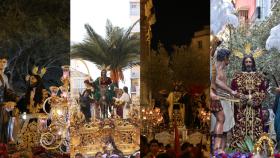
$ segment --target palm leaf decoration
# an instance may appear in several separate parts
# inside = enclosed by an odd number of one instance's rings
[[[252,138],[250,136],[246,136],[243,142],[237,144],[240,150],[244,152],[253,152],[254,144]]]
[[[107,19],[106,28],[106,34],[105,38],[95,32],[93,28],[89,24],[85,24],[85,28],[87,32],[87,35],[83,41],[83,42],[73,45],[71,49],[71,58],[74,59],[78,58],[90,61],[97,65],[97,67],[101,69],[102,66],[110,66],[110,76],[113,82],[118,84],[119,81],[124,79],[123,70],[139,64],[140,60],[140,38],[139,33],[132,34],[132,30],[135,25],[140,21],[137,21],[130,27],[126,30],[117,26],[113,26],[111,22]]]

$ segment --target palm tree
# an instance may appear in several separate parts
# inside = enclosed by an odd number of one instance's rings
[[[77,58],[90,61],[97,65],[98,68],[101,68],[104,64],[106,67],[110,65],[110,76],[114,84],[118,84],[119,81],[124,79],[123,70],[139,64],[140,60],[140,38],[139,34],[130,34],[133,28],[139,21],[137,21],[131,26],[126,30],[117,26],[113,26],[111,22],[107,19],[106,28],[106,37],[104,38],[95,32],[89,24],[85,24],[85,28],[87,32],[87,36],[82,43],[73,44],[70,57],[73,59],[77,59]]]

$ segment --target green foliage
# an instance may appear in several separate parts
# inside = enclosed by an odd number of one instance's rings
[[[224,42],[222,46],[228,48],[233,51],[238,50],[236,51],[244,52],[244,47],[246,43],[250,43],[252,47],[251,50],[254,51],[260,49],[264,50],[264,54],[260,57],[256,59],[257,70],[266,74],[270,82],[270,87],[275,87],[275,83],[272,77],[273,74],[279,82],[280,78],[280,65],[278,64],[280,60],[280,52],[274,49],[269,51],[265,50],[265,46],[267,38],[269,37],[271,28],[272,28],[280,23],[280,1],[277,1],[273,9],[270,17],[265,20],[261,22],[257,22],[249,27],[245,25],[240,25],[242,26],[235,30],[230,28],[230,32],[228,35],[229,41]],[[242,60],[237,57],[233,55],[230,58],[230,63],[231,63],[228,67],[227,72],[229,83],[233,77],[233,74],[237,71],[241,71],[241,64]],[[265,107],[270,107],[273,102],[275,97],[271,90],[263,105]]]
[[[10,60],[9,62],[10,80],[15,90],[21,92],[25,90],[25,83],[24,78],[34,65],[41,66],[46,66],[48,70],[46,76],[50,76],[45,80],[52,80],[52,83],[59,83],[60,78],[54,74],[53,78],[48,74],[52,73],[57,74],[61,65],[69,64],[69,54],[70,48],[69,44],[70,36],[70,0],[62,0],[58,1],[54,0],[39,0],[41,1],[34,0],[24,1],[16,0],[0,1],[0,45],[1,52],[9,53]],[[50,82],[45,84],[51,84]]]
[[[131,34],[131,31],[138,21],[134,24],[128,29],[121,28],[116,26],[113,26],[111,22],[107,19],[106,30],[106,37],[104,38],[95,32],[90,25],[86,24],[85,27],[87,34],[83,42],[73,45],[71,51],[71,59],[79,58],[90,61],[100,67],[104,64],[107,66],[110,66],[110,69],[122,73],[122,70],[129,68],[140,63],[140,38],[139,33]]]
[[[243,142],[239,143],[238,144],[239,150],[242,152],[248,152],[252,153],[253,152],[254,144],[252,138],[248,136],[246,136]]]

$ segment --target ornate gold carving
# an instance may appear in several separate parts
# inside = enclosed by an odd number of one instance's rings
[[[103,152],[104,148],[107,147],[106,141],[109,137],[113,138],[115,144],[119,150],[123,152],[124,155],[128,155],[133,153],[138,150],[139,150],[140,146],[140,139],[139,141],[140,133],[140,129],[128,121],[120,118],[116,118],[114,119],[96,120],[87,124],[81,124],[78,126],[71,126],[71,135],[75,136],[71,140],[71,156],[78,152],[83,153],[87,155],[93,155],[99,151]]]
[[[270,155],[269,155],[271,158],[274,157],[274,144],[272,140],[267,133],[263,133],[257,142],[255,143],[254,148],[254,152],[255,154],[259,154],[262,147],[262,145],[264,142],[265,140],[268,144],[268,150],[270,151]]]
[[[38,124],[35,120],[30,122],[30,119],[27,119],[24,123],[23,128],[19,131],[18,136],[17,144],[17,148],[21,150],[23,149],[26,150],[31,150],[32,147],[39,146],[40,132],[38,130]]]

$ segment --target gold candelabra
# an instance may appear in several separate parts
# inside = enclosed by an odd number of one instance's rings
[[[201,121],[203,129],[204,127],[205,129],[210,127],[210,122],[211,112],[209,111],[207,111],[203,108],[201,108],[199,112],[199,117]]]
[[[62,152],[68,152],[69,150],[69,127],[70,123],[69,116],[69,104],[70,106],[69,97],[69,86],[70,88],[69,82],[70,76],[69,67],[67,64],[66,66],[62,66],[63,74],[61,78],[63,85],[59,87],[53,86],[50,87],[51,95],[50,97],[46,99],[43,105],[43,108],[48,117],[51,121],[50,125],[48,126],[46,131],[42,133],[40,140],[40,145],[49,150],[59,149]],[[46,111],[46,107],[47,103],[49,104],[51,108],[50,112]],[[58,94],[59,90],[61,92],[59,96]]]
[[[160,124],[163,123],[163,117],[161,113],[159,108],[147,107],[143,107],[141,110],[141,112],[142,128],[140,129],[144,130],[141,132],[148,134],[155,134],[155,130],[157,130],[158,129]]]

